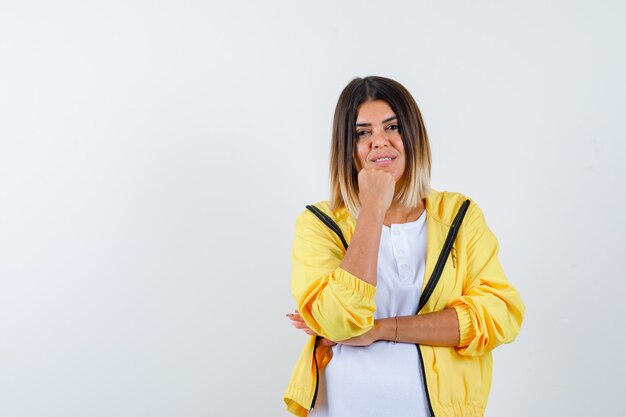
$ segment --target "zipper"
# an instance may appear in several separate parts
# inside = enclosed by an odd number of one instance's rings
[[[418,314],[426,304],[435,288],[443,271],[448,256],[446,254],[452,252],[452,256],[453,266],[456,267],[456,255],[453,244],[469,205],[470,201],[466,200],[462,205],[454,219],[443,246],[440,256],[437,261],[432,274],[420,298],[416,315]],[[421,345],[416,345],[419,355],[423,380],[430,414],[429,417],[435,417],[431,401],[421,349]]]
[[[436,286],[443,271],[449,254],[452,249],[456,236],[461,225],[461,223],[469,205],[470,200],[466,200],[463,204],[456,216],[452,224],[434,268],[431,276],[420,297],[417,312],[420,312],[430,297]]]
[[[305,207],[309,210],[339,237],[346,251],[348,248],[348,244],[343,235],[339,227],[335,221],[317,207],[312,205],[308,205]]]
[[[421,346],[417,344],[417,348],[419,356],[421,368],[422,376],[426,393],[426,396],[428,405],[429,413],[429,417],[435,417],[435,415],[432,406],[425,372],[423,359],[421,351]]]
[[[341,231],[341,230],[335,221],[320,209],[313,205],[307,205],[306,208],[310,211],[332,231],[339,237],[346,251],[348,248],[348,244]],[[314,394],[309,408],[309,412],[313,410],[317,398],[319,387],[319,366],[317,361],[316,352],[319,340],[319,336],[317,336],[315,342],[313,353],[313,357],[315,366],[316,378]]]
[[[319,384],[319,371],[318,364],[316,356],[316,352],[318,345],[319,336],[316,336],[315,344],[313,352],[313,357],[315,365],[316,376],[316,380],[314,393],[311,404],[309,410],[310,413],[314,408],[318,392]]]

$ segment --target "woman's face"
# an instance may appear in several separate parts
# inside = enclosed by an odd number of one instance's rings
[[[405,169],[405,156],[399,122],[394,112],[387,102],[383,100],[366,101],[360,105],[357,111],[356,129],[357,135],[356,151],[357,155],[357,169],[381,169],[391,173],[398,184]]]

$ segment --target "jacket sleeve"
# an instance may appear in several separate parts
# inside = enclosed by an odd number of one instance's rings
[[[496,238],[486,224],[482,211],[472,202],[462,227],[466,236],[465,240],[467,255],[467,267],[462,296],[452,301],[450,306],[456,309],[459,323],[460,343],[456,349],[458,353],[464,356],[478,356],[486,353],[502,344],[512,342],[519,332],[524,314],[525,307],[516,289],[508,282],[498,258],[499,245]]]
[[[295,238],[293,243],[291,289],[300,314],[309,328],[315,333],[333,341],[340,341],[363,334],[373,327],[375,306],[374,299],[376,287],[360,279],[340,267],[345,251],[338,238],[333,237],[332,232],[311,213],[307,210],[300,215],[296,222]]]

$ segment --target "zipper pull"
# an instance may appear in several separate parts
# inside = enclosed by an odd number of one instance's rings
[[[453,268],[456,268],[456,251],[454,246],[453,245],[451,254],[452,258]]]

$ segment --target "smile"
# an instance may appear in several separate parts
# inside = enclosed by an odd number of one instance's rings
[[[390,156],[386,155],[388,156],[380,156],[373,159],[370,161],[376,164],[385,165],[389,165],[390,163],[396,159],[396,157],[394,156]]]

